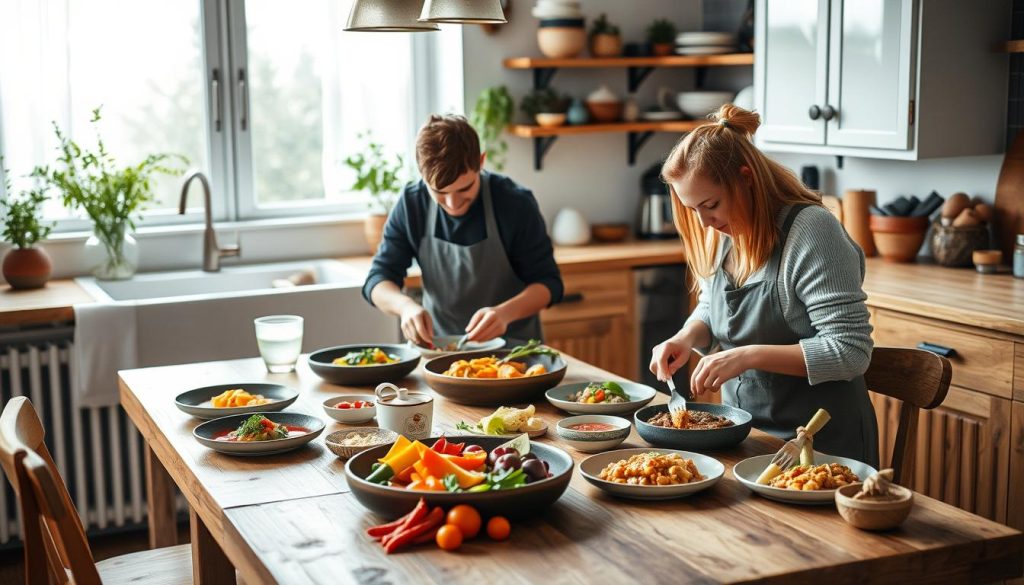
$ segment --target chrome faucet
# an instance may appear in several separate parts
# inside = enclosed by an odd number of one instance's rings
[[[235,257],[240,256],[241,249],[239,244],[229,245],[222,248],[218,246],[212,220],[211,189],[207,178],[201,171],[193,170],[186,176],[181,193],[179,207],[179,214],[184,215],[186,211],[186,203],[189,186],[194,179],[199,179],[203,187],[204,195],[205,225],[203,247],[203,270],[207,272],[216,272],[220,270],[220,257]]]

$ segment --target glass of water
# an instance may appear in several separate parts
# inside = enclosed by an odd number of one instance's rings
[[[274,373],[288,373],[294,371],[296,363],[301,352],[303,329],[303,317],[294,315],[273,315],[254,319],[256,337],[259,350],[269,372]]]

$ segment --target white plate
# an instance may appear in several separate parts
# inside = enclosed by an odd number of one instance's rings
[[[630,399],[628,402],[614,403],[585,404],[568,400],[568,395],[584,389],[588,384],[601,381],[594,381],[563,385],[549,390],[544,394],[548,401],[556,407],[571,414],[600,414],[607,415],[631,413],[648,404],[657,394],[656,390],[646,385],[630,382],[616,381],[623,389]]]
[[[648,111],[641,114],[642,119],[650,121],[668,121],[681,119],[683,117],[681,112],[677,111]]]
[[[626,498],[645,500],[661,500],[685,497],[709,488],[719,481],[723,475],[725,468],[722,463],[711,457],[687,451],[653,448],[634,448],[617,450],[591,456],[580,462],[579,469],[582,476],[593,485],[613,495]],[[649,486],[622,484],[599,479],[600,472],[609,464],[640,454],[650,452],[665,454],[675,453],[685,458],[692,459],[699,472],[704,476],[704,480],[684,484],[661,486]]]
[[[786,489],[757,484],[756,480],[767,466],[775,454],[752,457],[739,462],[733,468],[733,474],[737,480],[752,491],[770,499],[782,502],[809,505],[833,504],[836,490],[823,490],[807,491]],[[862,481],[877,471],[872,467],[859,461],[825,454],[815,451],[815,464],[836,463],[847,466]]]
[[[694,56],[703,55],[707,55],[726,54],[734,52],[737,49],[733,46],[684,46],[675,48],[675,54],[680,55]]]
[[[428,349],[417,346],[410,341],[406,343],[409,348],[419,351],[424,359],[430,359],[441,356],[464,352],[494,350],[503,348],[507,342],[503,338],[499,337],[485,342],[467,342],[461,350],[457,351],[450,351],[438,349]],[[434,341],[435,345],[439,348],[447,346],[448,344],[457,342],[461,336],[435,336]]]
[[[734,34],[721,32],[701,32],[681,32],[676,35],[675,41],[677,45],[696,46],[729,45],[736,45],[736,38]]]

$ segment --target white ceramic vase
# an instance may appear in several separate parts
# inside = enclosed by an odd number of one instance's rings
[[[556,245],[569,246],[575,246],[587,244],[590,240],[591,232],[589,223],[578,210],[571,208],[563,208],[556,215],[552,225],[552,239]]]

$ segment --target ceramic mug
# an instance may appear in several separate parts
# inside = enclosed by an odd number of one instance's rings
[[[418,440],[428,438],[432,431],[432,415],[433,397],[427,394],[418,392],[412,392],[389,383],[382,383],[375,388],[378,427],[396,432],[411,440]]]

